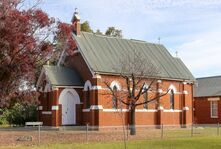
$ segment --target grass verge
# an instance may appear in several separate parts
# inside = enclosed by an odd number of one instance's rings
[[[183,138],[175,139],[155,140],[131,141],[127,142],[127,145],[128,149],[188,149],[206,149],[210,148],[215,149],[220,149],[221,147],[221,137],[200,137],[194,138],[196,137],[192,138]],[[123,142],[110,142],[106,143],[97,143],[79,144],[75,143],[71,144],[62,144],[56,143],[58,144],[52,144],[36,146],[20,146],[0,147],[0,149],[124,149],[124,147]]]

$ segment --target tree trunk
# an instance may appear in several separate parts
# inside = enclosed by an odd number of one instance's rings
[[[131,107],[130,116],[130,135],[136,135],[136,131],[135,122],[135,107]]]

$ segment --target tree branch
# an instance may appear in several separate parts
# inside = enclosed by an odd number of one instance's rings
[[[167,92],[163,94],[162,94],[159,96],[157,96],[152,99],[141,103],[135,104],[135,106],[137,106],[149,103],[153,102],[159,98],[165,96],[167,93],[168,95],[168,93],[170,90],[171,89],[167,90]]]

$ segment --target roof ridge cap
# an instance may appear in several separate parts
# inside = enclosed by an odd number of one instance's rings
[[[132,39],[126,38],[115,37],[107,35],[102,35],[94,33],[89,32],[81,31],[81,33],[86,34],[88,34],[100,37],[107,38],[117,39],[130,41],[135,42],[143,43],[155,45],[162,46],[164,45],[162,44],[152,42],[150,42],[143,40],[139,39],[135,39],[131,38]]]
[[[195,79],[202,79],[215,78],[221,78],[221,75],[218,75],[214,76],[210,76],[197,78]]]

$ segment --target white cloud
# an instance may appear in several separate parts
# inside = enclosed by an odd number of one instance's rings
[[[197,77],[213,75],[220,75],[221,73],[221,37],[221,30],[217,30],[216,32],[212,32],[203,34],[200,34],[195,40],[188,42],[184,43],[176,49],[179,51],[180,58],[181,56],[182,58],[185,63],[192,71],[196,76]]]

